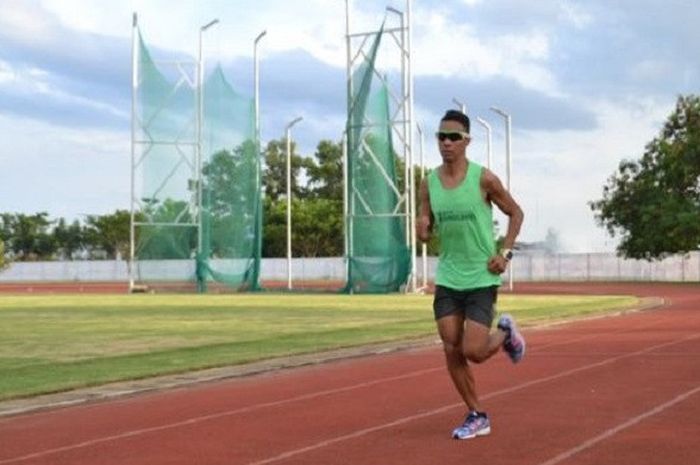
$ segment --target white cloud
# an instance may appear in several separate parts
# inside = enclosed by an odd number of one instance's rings
[[[0,16],[0,28],[5,35],[18,41],[50,44],[54,34],[53,24],[49,17],[42,14],[29,2],[21,0],[5,0],[2,6],[2,13]]]
[[[3,148],[0,152],[0,164],[4,167],[0,172],[0,197],[2,201],[2,211],[14,211],[28,213],[48,211],[51,217],[63,216],[69,219],[78,219],[81,213],[98,214],[108,213],[117,208],[129,208],[129,137],[126,133],[101,130],[69,129],[15,116],[10,117],[0,114],[0,133],[13,135],[4,139]]]
[[[509,78],[526,88],[533,89],[552,96],[562,95],[559,84],[549,68],[550,40],[547,34],[541,31],[530,31],[518,34],[491,35],[479,35],[469,23],[457,22],[452,18],[434,11],[422,10],[416,17],[414,24],[416,43],[414,50],[414,74],[419,75],[436,75],[446,77],[466,77],[472,80],[486,80],[494,78]]]
[[[527,211],[523,240],[543,240],[549,227],[557,229],[566,248],[577,252],[612,248],[612,242],[595,223],[587,202],[599,198],[606,178],[614,173],[621,158],[638,158],[672,109],[676,96],[654,86],[676,70],[685,89],[697,89],[698,71],[687,51],[635,62],[622,55],[616,82],[606,80],[597,62],[573,62],[581,57],[608,57],[596,37],[647,37],[649,22],[616,9],[615,27],[595,16],[608,4],[555,0],[534,4],[462,0],[463,4],[485,13],[464,18],[443,12],[438,1],[413,1],[413,75],[476,80],[480,89],[507,88],[523,109],[540,94],[565,98],[559,109],[571,102],[596,115],[598,125],[595,129],[558,131],[524,131],[520,123],[529,117],[522,111],[514,116],[513,161],[513,190]],[[343,0],[194,1],[144,0],[117,1],[77,0],[6,0],[0,20],[0,35],[33,50],[39,61],[73,49],[65,42],[89,37],[78,32],[129,39],[132,12],[137,10],[144,35],[152,50],[165,49],[197,55],[198,27],[217,16],[222,22],[205,34],[205,53],[228,59],[253,56],[253,40],[261,30],[268,30],[260,49],[262,62],[268,54],[299,49],[336,68],[345,69],[345,10]],[[76,127],[59,126],[0,113],[0,133],[7,135],[0,150],[0,196],[4,210],[50,211],[52,215],[74,217],[76,212],[98,213],[128,207],[129,169],[129,133],[93,130],[89,120],[80,127],[81,112],[75,112]],[[85,115],[111,114],[123,121],[129,113],[128,98],[109,96],[111,105],[101,100],[102,94],[89,98],[72,89],[88,80],[52,64],[35,62],[21,47],[15,56],[3,55],[0,60],[0,91],[12,96],[38,96],[59,104],[47,109],[85,107]],[[303,114],[305,121],[295,129],[295,139],[312,133],[311,141],[331,127],[342,128],[343,101],[338,102],[339,112],[328,115],[327,106],[298,99],[298,109],[287,102],[290,115]],[[353,0],[351,16],[353,33],[376,30],[385,14],[386,4],[369,0]],[[416,99],[417,121],[437,122],[442,104]],[[494,122],[494,171],[503,174],[503,126]],[[589,69],[599,71],[591,76],[610,88],[584,96],[575,94]],[[582,72],[577,87],[560,81],[562,57]],[[428,167],[439,163],[431,127],[425,127],[425,149]],[[281,134],[282,127],[273,127],[272,117],[287,121],[270,109],[263,114],[263,134]],[[484,162],[483,131],[477,131],[469,154],[473,159]],[[513,29],[491,22],[505,14],[520,15],[525,20]],[[641,80],[655,98],[627,94]],[[398,53],[381,58],[382,66],[399,70]],[[65,122],[69,115],[56,112],[45,119]],[[616,101],[591,100],[591,94],[615,96]],[[104,86],[117,95],[118,78]],[[388,27],[397,26],[397,15],[387,15]],[[106,39],[95,47],[123,42]],[[393,5],[403,10],[404,0],[394,0]],[[524,92],[510,81],[535,92]],[[109,70],[99,76],[113,77]],[[122,72],[129,66],[120,62]],[[673,62],[683,57],[681,66]]]
[[[6,84],[11,82],[16,79],[16,74],[11,64],[5,61],[0,60],[0,85]]]
[[[561,0],[560,6],[564,19],[574,26],[577,29],[584,29],[593,23],[594,19],[592,15],[584,9],[585,7],[581,4],[574,3],[570,0]]]
[[[622,158],[635,159],[641,157],[645,144],[655,137],[660,129],[659,124],[672,111],[673,101],[660,101],[649,98],[617,102],[581,102],[599,115],[599,127],[590,131],[570,131],[556,132],[542,131],[516,132],[513,141],[513,192],[522,203],[527,216],[521,236],[523,240],[536,241],[545,237],[547,228],[553,227],[559,231],[565,248],[573,252],[600,251],[611,251],[615,244],[615,240],[607,236],[605,231],[596,225],[593,214],[587,203],[602,197],[602,188],[608,177],[616,172],[619,162]],[[504,173],[503,161],[499,160],[495,167],[496,173]]]

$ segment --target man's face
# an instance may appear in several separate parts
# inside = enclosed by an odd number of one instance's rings
[[[465,156],[466,148],[470,140],[463,125],[456,121],[451,121],[441,121],[438,132],[438,144],[440,153],[444,162],[451,162]]]

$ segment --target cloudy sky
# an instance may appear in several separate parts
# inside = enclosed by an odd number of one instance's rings
[[[345,6],[343,0],[1,0],[0,31],[0,212],[48,212],[51,216],[72,219],[129,208],[132,12],[137,12],[142,33],[156,59],[191,58],[197,55],[198,27],[217,17],[221,22],[205,34],[204,55],[220,61],[231,83],[242,92],[252,95],[252,40],[264,29],[267,33],[260,43],[262,142],[282,136],[286,122],[301,114],[305,120],[293,129],[303,155],[310,155],[320,139],[340,140],[346,112]],[[616,244],[595,223],[587,202],[600,198],[603,184],[624,158],[640,158],[646,143],[656,136],[680,94],[697,93],[700,85],[700,3],[693,0],[537,0],[413,0],[412,23],[415,119],[432,135],[442,113],[458,100],[465,103],[472,119],[481,116],[494,126],[493,170],[505,179],[504,121],[488,108],[498,105],[513,117],[512,193],[525,209],[526,219],[520,238],[526,241],[543,240],[549,228],[554,228],[567,252],[611,251]],[[386,5],[405,11],[405,0],[351,0],[352,33],[376,30],[384,17]],[[469,158],[486,163],[485,132],[474,123]],[[429,168],[440,164],[435,140],[426,137],[425,154]],[[398,64],[390,56],[382,61],[390,74]]]

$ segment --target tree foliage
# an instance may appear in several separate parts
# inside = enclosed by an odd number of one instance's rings
[[[7,244],[9,254],[16,260],[30,261],[48,258],[52,258],[57,248],[55,239],[51,233],[52,222],[49,218],[46,211],[30,215],[19,213],[3,213],[0,217],[2,235],[1,239]]]
[[[312,156],[306,157],[298,154],[296,144],[292,143],[292,252],[294,257],[317,257],[342,256],[344,252],[343,183],[343,147],[340,141],[321,140]],[[110,214],[86,216],[83,223],[78,220],[52,219],[44,212],[32,215],[13,213],[0,213],[0,243],[4,243],[6,257],[11,260],[70,260],[82,258],[101,259],[128,258],[130,245],[130,211],[117,210]],[[236,238],[250,238],[254,233],[250,216],[256,211],[251,207],[250,184],[256,177],[255,147],[249,142],[239,147],[218,152],[203,167],[202,199],[205,213],[213,215],[204,236],[210,238],[207,245],[215,256],[229,256],[244,243]],[[197,228],[189,225],[196,223],[190,203],[182,200],[163,199],[146,202],[142,211],[136,213],[136,220],[144,224],[135,229],[139,258],[192,258],[197,248]],[[269,141],[264,152],[263,188],[263,257],[286,257],[286,139]],[[403,162],[396,156],[395,165],[399,188],[402,193],[405,174]],[[428,246],[429,254],[437,253],[437,237]],[[416,166],[414,184],[416,192],[420,182],[420,169]],[[168,227],[163,224],[181,224],[183,227]]]
[[[286,179],[286,165],[287,161],[286,138],[276,140],[271,140],[268,144],[264,154],[265,160],[265,169],[263,175],[263,183],[265,196],[276,201],[281,197],[286,195],[287,186]],[[300,174],[305,164],[305,159],[296,153],[296,143],[290,142],[291,187],[292,197],[300,198],[306,196],[306,190],[300,184]]]
[[[2,239],[0,239],[0,270],[4,268],[7,262],[5,255],[5,252],[4,243]]]
[[[338,256],[343,254],[343,233],[342,200],[343,196],[342,143],[323,140],[318,145],[313,157],[303,157],[292,153],[292,255],[298,257]],[[264,180],[265,184],[264,217],[263,257],[283,257],[287,255],[286,234],[287,215],[286,184],[286,147],[280,155],[279,146],[283,141],[268,143],[266,155],[267,168]],[[302,177],[307,182],[302,186]]]
[[[617,250],[624,257],[650,260],[661,259],[670,254],[685,253],[698,249],[700,245],[700,96],[690,95],[679,97],[674,111],[666,121],[660,135],[647,144],[645,151],[640,160],[635,161],[625,160],[620,163],[617,173],[610,177],[603,189],[603,198],[590,203],[599,224],[605,227],[612,236],[619,235],[621,240]]]
[[[131,213],[126,210],[116,210],[113,214],[101,215],[91,215],[87,216],[85,233],[87,242],[105,252],[109,258],[118,258],[118,256],[125,258],[129,256],[130,240],[130,223]]]

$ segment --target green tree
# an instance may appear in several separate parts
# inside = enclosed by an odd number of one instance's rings
[[[255,146],[251,140],[236,148],[232,152],[225,150],[216,153],[203,169],[203,174],[205,178],[204,199],[205,212],[208,212],[210,221],[205,232],[208,239],[207,247],[215,257],[241,257],[250,256],[256,245],[255,239],[256,217],[258,194],[257,194]]]
[[[4,243],[2,239],[0,239],[0,269],[3,269],[5,266],[7,261],[5,257],[5,252]]]
[[[71,224],[69,226],[64,218],[60,218],[53,230],[53,234],[57,247],[59,253],[63,259],[72,260],[74,254],[84,248],[85,244],[84,237],[84,231],[78,220],[76,220]]]
[[[275,201],[268,197],[264,198],[264,232],[262,252],[262,257],[286,257],[286,202],[284,199]]]
[[[294,256],[313,257],[343,256],[344,251],[342,201],[323,198],[315,198],[317,199],[293,200],[292,205],[293,222],[292,227],[293,252]]]
[[[650,260],[663,258],[669,254],[688,252],[700,248],[700,96],[690,95],[679,97],[674,111],[666,121],[660,135],[647,144],[644,154],[639,161],[624,160],[620,164],[617,172],[609,178],[603,189],[603,198],[589,204],[601,226],[606,227],[611,236],[620,235],[621,240],[617,250],[624,257]]]
[[[308,178],[308,190],[313,197],[325,199],[342,201],[343,197],[343,153],[342,142],[335,143],[328,140],[322,140],[318,145],[313,159],[308,159],[305,167]]]
[[[272,140],[268,143],[264,154],[265,158],[265,169],[263,173],[263,184],[265,187],[265,196],[275,201],[286,195],[287,188],[286,183],[287,170],[286,169],[287,158],[286,151],[286,139],[282,138],[278,140]],[[309,161],[296,153],[297,148],[295,143],[291,142],[291,189],[293,198],[305,198],[307,194],[306,188],[300,185],[300,176],[301,172],[307,165]]]
[[[86,243],[93,249],[103,250],[109,258],[128,257],[130,245],[130,227],[131,215],[129,211],[125,210],[117,210],[113,213],[99,216],[95,215],[88,216],[86,221],[85,236]]]
[[[3,214],[2,219],[3,224],[2,229],[3,238],[6,242],[9,250],[16,259],[21,261],[36,260],[44,260],[51,259],[56,251],[56,244],[55,240],[50,232],[50,228],[52,224],[48,217],[48,213],[43,212],[31,215],[18,213],[12,214]]]

